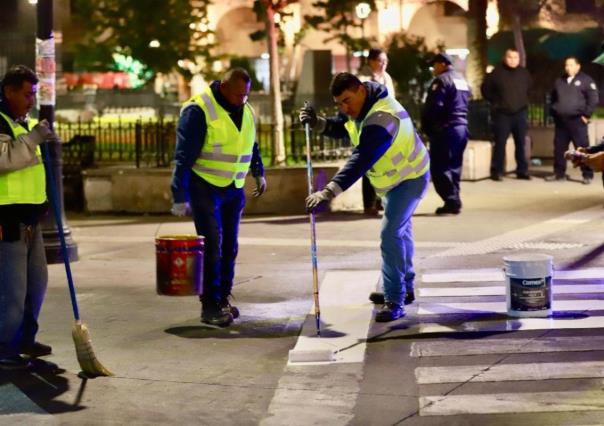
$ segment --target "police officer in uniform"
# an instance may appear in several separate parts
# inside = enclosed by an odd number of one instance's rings
[[[203,294],[200,298],[202,305],[201,322],[216,326],[224,327],[230,325],[239,315],[239,310],[230,304],[229,299],[233,285],[235,263],[238,250],[238,233],[241,216],[245,204],[244,185],[247,173],[250,168],[257,186],[252,195],[259,196],[267,189],[261,156],[257,145],[254,113],[247,101],[251,86],[251,78],[245,70],[236,68],[227,72],[221,80],[212,82],[202,94],[193,97],[184,104],[178,124],[174,171],[171,185],[174,203],[172,209],[173,215],[184,216],[191,209],[197,233],[205,237]]]
[[[566,181],[566,160],[563,155],[568,148],[569,142],[573,142],[575,148],[587,148],[589,144],[587,124],[599,100],[598,90],[595,83],[591,77],[581,71],[581,66],[577,58],[572,56],[565,59],[565,75],[556,80],[554,89],[551,95],[552,108],[555,124],[554,147],[554,174],[546,177],[546,181]],[[581,164],[582,184],[590,184],[593,178],[593,171],[587,164]]]
[[[431,174],[435,189],[444,202],[443,206],[436,209],[436,214],[460,214],[462,203],[460,197],[460,180],[462,169],[463,155],[468,139],[467,118],[468,104],[471,93],[466,80],[453,69],[452,62],[449,56],[443,53],[438,53],[431,62],[435,77],[431,84],[421,115],[422,130],[429,136],[430,144]]]
[[[29,130],[26,116],[35,104],[38,79],[32,70],[22,65],[11,67],[4,77],[0,86],[0,277],[0,370],[15,370],[41,366],[39,362],[33,362],[35,357],[51,354],[51,347],[35,340],[38,329],[38,318],[46,291],[48,276],[44,245],[39,221],[47,209],[45,174],[39,144],[54,136],[45,120]]]
[[[306,200],[306,207],[310,211],[329,201],[348,188],[366,173],[371,183],[383,200],[384,210],[381,233],[382,273],[384,289],[382,297],[384,304],[374,319],[379,322],[393,321],[405,315],[403,304],[406,300],[412,302],[414,278],[413,259],[414,246],[411,222],[412,215],[426,191],[429,180],[429,156],[423,142],[417,134],[407,111],[389,94],[385,86],[372,82],[362,82],[355,76],[349,73],[339,73],[332,80],[330,91],[340,111],[338,116],[330,118],[318,117],[312,107],[308,106],[300,110],[300,121],[307,123],[317,132],[336,138],[349,137],[355,149],[346,164],[323,189],[312,194]]]

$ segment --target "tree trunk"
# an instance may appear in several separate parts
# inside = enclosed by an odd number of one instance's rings
[[[285,165],[285,149],[283,128],[284,122],[281,99],[279,64],[279,57],[277,47],[277,37],[274,19],[275,12],[269,1],[266,5],[266,24],[268,39],[268,44],[270,67],[270,88],[272,112],[272,122],[273,130],[271,165]]]
[[[515,46],[516,50],[519,52],[520,64],[521,67],[526,67],[526,52],[523,37],[522,28],[520,22],[520,18],[518,15],[514,15],[512,23],[512,29]]]
[[[469,10],[467,16],[467,33],[468,45],[470,52],[468,57],[466,70],[468,82],[472,88],[473,99],[481,99],[480,87],[484,78],[487,61],[486,13],[487,7],[487,0],[469,0]]]

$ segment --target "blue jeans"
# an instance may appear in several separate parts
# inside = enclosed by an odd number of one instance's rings
[[[192,172],[189,184],[190,202],[197,234],[205,236],[203,279],[203,293],[201,297],[202,302],[212,304],[219,303],[230,295],[233,285],[235,263],[238,252],[238,233],[242,212],[245,205],[245,196],[243,188],[237,188],[232,185],[222,188],[210,184]]]
[[[384,207],[384,215],[381,230],[382,273],[384,289],[385,302],[392,302],[401,305],[406,292],[413,290],[415,274],[413,264],[414,245],[411,220],[412,216],[420,201],[425,195],[429,182],[430,174],[426,172],[423,176],[410,180],[406,180],[385,194],[383,201]]]
[[[30,227],[20,226],[20,240],[12,242],[0,241],[0,358],[16,355],[20,353],[20,346],[29,345],[35,341],[35,336],[38,330],[38,318],[47,287],[48,276],[45,252],[40,225]]]

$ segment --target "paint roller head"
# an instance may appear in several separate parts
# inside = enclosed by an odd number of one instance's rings
[[[337,350],[329,349],[301,350],[293,349],[289,351],[289,362],[292,363],[317,362],[330,362],[336,360],[335,355]]]

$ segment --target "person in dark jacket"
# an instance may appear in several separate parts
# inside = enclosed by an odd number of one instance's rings
[[[245,70],[237,68],[227,71],[221,81],[213,81],[202,93],[193,97],[184,104],[178,124],[175,163],[171,186],[173,197],[172,214],[183,217],[189,210],[188,196],[197,233],[205,237],[203,280],[203,293],[200,297],[202,308],[201,321],[211,325],[223,327],[230,325],[239,315],[239,310],[229,302],[233,285],[235,263],[238,251],[238,233],[241,216],[245,203],[243,185],[249,168],[256,181],[256,188],[252,195],[261,196],[266,189],[263,165],[256,139],[255,119],[252,108],[247,102],[252,80]]]
[[[422,130],[429,136],[430,144],[431,174],[435,189],[444,202],[443,206],[436,209],[436,214],[459,214],[462,206],[460,195],[460,181],[462,169],[463,155],[468,139],[467,116],[469,100],[471,96],[471,91],[465,79],[454,70],[451,59],[445,53],[439,53],[431,60],[435,77],[431,84],[421,115]]]
[[[572,56],[565,59],[565,75],[557,79],[551,95],[551,106],[555,124],[554,147],[554,174],[546,177],[546,181],[566,181],[566,160],[563,155],[568,148],[569,142],[573,142],[575,148],[584,147],[589,147],[588,131],[587,124],[599,100],[599,96],[597,86],[591,77],[581,71],[581,66],[577,58]],[[584,184],[590,184],[593,178],[593,171],[587,164],[581,164],[581,170]]]
[[[502,63],[494,68],[493,72],[487,75],[481,87],[482,96],[491,103],[494,137],[494,144],[491,162],[491,180],[502,181],[505,170],[505,148],[508,136],[512,133],[515,146],[516,174],[518,179],[530,180],[525,142],[528,124],[527,119],[529,99],[528,94],[532,84],[532,78],[529,72],[523,67],[519,66],[520,62],[519,51],[509,48],[505,53]]]
[[[366,173],[379,196],[383,197],[384,213],[381,231],[382,274],[384,291],[379,297],[384,304],[374,319],[379,322],[387,322],[395,320],[405,315],[403,304],[408,304],[414,301],[413,287],[415,275],[413,264],[414,245],[411,222],[414,211],[425,194],[429,181],[429,156],[421,139],[417,134],[407,111],[389,94],[385,86],[372,82],[362,82],[355,76],[349,73],[339,73],[332,80],[330,91],[340,111],[336,117],[318,117],[313,108],[307,105],[300,112],[300,121],[309,124],[316,132],[337,138],[350,137],[354,149],[346,164],[332,179],[323,190],[315,192],[306,198],[307,211],[312,211],[322,204],[326,203],[350,187]],[[376,304],[376,297],[369,297]]]

